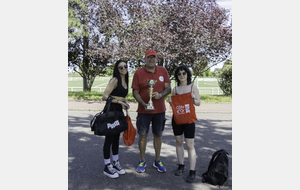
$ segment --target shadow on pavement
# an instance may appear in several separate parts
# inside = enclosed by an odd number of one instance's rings
[[[159,189],[163,190],[170,189],[201,189],[205,190],[216,189],[232,189],[232,127],[231,114],[197,114],[199,120],[196,123],[195,147],[197,156],[196,173],[196,179],[192,184],[184,182],[189,170],[188,156],[185,145],[185,159],[186,171],[183,176],[176,176],[173,174],[177,166],[177,159],[175,145],[175,140],[173,134],[170,115],[166,114],[167,120],[162,140],[161,160],[167,169],[167,173],[160,173],[152,166],[155,156],[153,145],[153,136],[149,132],[146,154],[147,167],[145,173],[137,173],[135,170],[138,164],[140,157],[138,147],[138,134],[133,145],[128,147],[124,144],[121,133],[120,140],[119,156],[121,165],[127,173],[116,179],[111,179],[103,174],[104,165],[102,148],[104,141],[104,137],[94,135],[89,126],[90,121],[97,112],[89,111],[69,111],[68,124],[68,183],[69,189],[83,190],[104,189]],[[220,149],[225,149],[229,154],[229,180],[222,186],[214,186],[202,183],[202,179],[201,175],[206,171],[211,157],[214,152]],[[133,124],[135,126],[136,113],[130,113]]]

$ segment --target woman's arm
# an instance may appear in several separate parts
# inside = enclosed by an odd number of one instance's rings
[[[109,96],[113,90],[117,87],[118,81],[118,79],[114,77],[114,78],[111,79],[108,84],[103,94],[102,99],[104,101],[106,101]],[[120,101],[116,99],[114,99],[113,98],[112,103],[119,103]]]
[[[192,97],[194,102],[194,105],[199,106],[200,106],[201,102],[198,88],[196,87],[198,86],[193,85],[193,92],[191,94]]]

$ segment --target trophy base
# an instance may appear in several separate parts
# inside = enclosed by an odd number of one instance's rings
[[[154,106],[147,106],[147,109],[150,110],[154,110]]]

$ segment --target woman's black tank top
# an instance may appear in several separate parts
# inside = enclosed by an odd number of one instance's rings
[[[110,95],[115,96],[124,97],[125,98],[127,96],[128,92],[128,86],[126,90],[121,84],[120,86],[118,86],[112,91]]]

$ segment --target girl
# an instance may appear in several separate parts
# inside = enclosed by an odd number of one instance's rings
[[[194,146],[195,126],[195,122],[188,124],[178,125],[175,121],[173,115],[172,122],[172,127],[176,142],[176,152],[178,160],[178,168],[175,173],[176,176],[181,176],[184,171],[184,158],[183,137],[183,133],[184,135],[186,144],[188,152],[188,155],[190,166],[189,176],[188,176],[186,181],[192,183],[195,178],[196,173],[195,169],[196,163],[196,154]],[[197,87],[191,83],[191,73],[187,66],[183,66],[176,68],[174,77],[177,84],[177,86],[173,88],[172,95],[188,93],[192,91],[191,96],[193,99],[194,105],[199,106],[201,102],[199,95],[199,91]],[[172,101],[170,96],[168,102],[170,103]]]

